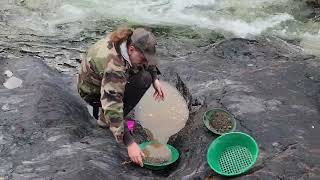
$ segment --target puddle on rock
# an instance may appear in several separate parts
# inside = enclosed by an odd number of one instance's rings
[[[151,131],[154,140],[156,140],[161,143],[166,144],[170,137],[178,132],[184,127],[189,116],[189,113],[187,105],[184,99],[176,88],[165,82],[161,81],[163,87],[165,92],[165,100],[158,102],[153,98],[154,88],[151,86],[142,98],[138,104],[135,108],[135,118],[140,121],[143,127]]]

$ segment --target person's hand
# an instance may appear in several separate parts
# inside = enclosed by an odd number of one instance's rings
[[[136,142],[134,142],[127,147],[128,153],[129,156],[132,161],[137,164],[141,166],[142,168],[143,166],[143,161],[142,161],[145,156],[144,154]]]
[[[155,90],[155,91],[153,95],[153,97],[156,98],[154,99],[158,101],[162,100],[163,101],[165,97],[164,91],[162,86],[159,80],[157,79],[153,82],[153,86]]]

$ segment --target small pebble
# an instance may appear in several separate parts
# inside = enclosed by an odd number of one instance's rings
[[[3,105],[1,109],[4,111],[6,111],[10,110],[9,106],[10,105],[7,104]]]
[[[275,143],[272,143],[273,148],[274,147],[279,146],[279,143],[277,142],[273,142]]]

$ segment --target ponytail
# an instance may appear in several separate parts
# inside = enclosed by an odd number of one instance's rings
[[[129,39],[133,33],[133,30],[129,28],[125,27],[121,27],[119,28],[113,32],[112,32],[110,40],[113,42],[116,47],[120,45],[123,42]]]

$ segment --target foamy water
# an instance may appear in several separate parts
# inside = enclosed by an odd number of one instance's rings
[[[308,33],[304,34],[302,39],[300,43],[301,46],[304,47],[305,51],[308,53],[316,55],[320,57],[320,36],[314,35],[312,35]]]
[[[307,39],[307,40],[300,44],[307,49],[314,44],[310,44],[307,35],[310,35],[316,38],[320,38],[320,23],[305,19],[300,15],[309,10],[303,1],[289,0],[206,0],[199,1],[197,0],[97,0],[26,0],[17,7],[17,1],[9,0],[14,8],[20,10],[16,17],[11,17],[8,23],[14,26],[33,29],[39,33],[50,34],[55,34],[60,32],[59,25],[67,23],[72,23],[68,27],[67,35],[72,36],[80,32],[88,26],[92,26],[92,21],[96,21],[106,19],[124,19],[133,22],[148,24],[157,24],[186,25],[217,30],[223,32],[231,33],[237,37],[245,37],[263,34],[276,35],[280,35],[285,37]],[[314,52],[314,47],[308,50],[308,52]],[[1,6],[5,7],[2,1]],[[318,45],[316,49],[320,48]]]
[[[282,1],[248,0],[233,0],[229,1],[215,0],[205,0],[201,1],[191,0],[156,0],[152,1],[148,0],[112,0],[108,1],[100,0],[47,0],[26,0],[24,6],[35,12],[41,12],[40,16],[35,13],[30,14],[30,19],[27,18],[27,22],[36,25],[31,27],[37,30],[42,29],[53,33],[55,25],[65,23],[90,19],[111,18],[125,19],[132,22],[136,22],[154,24],[168,24],[193,25],[204,28],[215,29],[219,29],[233,33],[237,36],[244,37],[247,35],[256,35],[261,33],[268,28],[276,26],[283,22],[294,19],[289,13],[265,13],[261,7],[281,3],[285,3],[289,0]],[[253,8],[260,12],[253,13]],[[22,21],[20,25],[25,25]]]
[[[156,101],[153,97],[154,90],[151,86],[143,97],[138,104],[135,109],[135,118],[140,121],[143,127],[149,129],[153,135],[154,139],[159,141],[161,143],[166,144],[170,136],[174,135],[178,132],[184,127],[189,116],[189,113],[187,105],[184,99],[176,88],[165,82],[161,81],[162,86],[163,85],[166,95],[165,100],[160,102]]]

